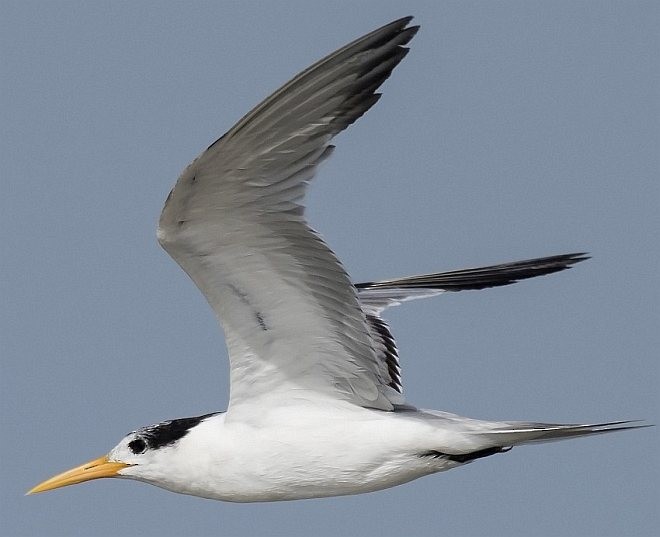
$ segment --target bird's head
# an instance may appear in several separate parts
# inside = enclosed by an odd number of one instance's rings
[[[127,434],[108,454],[50,478],[31,489],[27,494],[33,494],[96,479],[113,477],[135,479],[158,484],[166,479],[178,455],[176,449],[179,443],[194,427],[216,414],[208,414],[201,416],[177,419],[142,428]]]

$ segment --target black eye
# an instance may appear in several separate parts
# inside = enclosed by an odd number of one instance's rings
[[[128,445],[129,449],[135,454],[139,454],[143,453],[146,449],[147,448],[146,443],[143,439],[139,438],[135,438],[137,439],[131,441]]]

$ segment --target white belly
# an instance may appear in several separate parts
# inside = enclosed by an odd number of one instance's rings
[[[394,486],[420,477],[456,466],[441,459],[423,456],[424,451],[434,449],[436,429],[422,422],[402,420],[390,413],[358,409],[352,414],[333,412],[273,416],[250,424],[225,422],[224,415],[210,421],[183,439],[180,454],[190,453],[189,465],[181,460],[175,465],[185,469],[179,480],[173,473],[168,481],[150,482],[172,491],[215,499],[238,502],[288,500],[364,493]],[[199,453],[204,453],[205,460],[199,460]]]

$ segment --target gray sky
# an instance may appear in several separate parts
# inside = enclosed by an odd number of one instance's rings
[[[460,293],[392,310],[389,318],[400,345],[407,396],[415,404],[481,418],[576,422],[642,418],[658,424],[659,268],[659,4],[655,2],[214,2],[179,3],[3,1],[0,39],[2,54],[2,189],[0,215],[2,221],[1,518],[6,535],[381,535],[649,535],[658,530],[658,429],[523,448],[383,492],[361,496],[271,504],[233,505],[177,495],[133,481],[103,480],[26,498],[23,493],[41,480],[106,452],[127,432],[141,425],[225,408],[228,388],[225,344],[204,298],[155,242],[155,226],[164,198],[185,165],[255,104],[304,67],[352,39],[400,16],[412,14],[423,28],[411,44],[412,51],[384,87],[382,101],[336,141],[338,149],[317,178],[310,197],[308,215],[357,281],[586,250],[595,258],[564,273],[495,290]]]

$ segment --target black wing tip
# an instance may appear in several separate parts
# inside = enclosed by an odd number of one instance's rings
[[[422,27],[419,25],[415,25],[411,26],[408,26],[402,29],[400,33],[402,34],[406,34],[408,37],[408,41],[414,37],[420,29]]]
[[[409,15],[392,21],[384,25],[379,27],[360,38],[360,40],[367,40],[379,34],[399,34],[405,32],[411,32],[413,36],[420,27],[419,25],[409,26],[407,25],[413,20],[413,16]]]
[[[403,58],[409,49],[407,46],[410,42],[415,36],[419,30],[421,26],[418,25],[414,26],[407,27],[400,31],[398,35],[403,36],[401,40],[397,44],[399,49],[406,51],[403,55],[401,59]]]
[[[339,51],[340,55],[347,55],[342,60],[361,59],[356,64],[356,71],[359,75],[352,88],[347,89],[344,107],[332,123],[337,134],[345,129],[366,113],[380,98],[379,88],[391,75],[394,70],[407,55],[410,49],[406,46],[419,30],[419,26],[406,26],[413,17],[404,17],[379,28],[351,43]],[[322,61],[333,58],[333,54]]]
[[[405,36],[398,45],[401,46],[406,45],[416,34],[420,30],[420,25],[407,26],[413,20],[414,16],[407,16],[395,20],[375,30],[361,38],[366,40],[380,34],[396,36]]]
[[[377,31],[383,30],[390,27],[395,28],[402,29],[406,28],[409,23],[414,19],[414,15],[408,15],[397,19],[385,25],[378,30]]]
[[[575,252],[573,253],[561,254],[545,257],[537,258],[536,261],[541,262],[550,262],[554,261],[558,263],[565,262],[568,266],[573,264],[591,259],[591,255],[587,252]],[[531,262],[536,260],[528,260]]]
[[[518,265],[522,268],[527,267],[533,270],[538,270],[540,275],[553,273],[569,269],[576,264],[591,259],[591,256],[586,252],[574,252],[576,253],[561,254],[520,261],[502,265],[505,268],[508,264],[512,269]],[[548,272],[543,272],[544,268]]]
[[[494,265],[483,269],[490,268],[526,266],[531,266],[535,265],[542,266],[547,266],[558,265],[556,266],[566,265],[565,269],[574,264],[591,259],[591,255],[587,252],[572,252],[574,253],[557,254],[553,255],[527,259]]]
[[[587,252],[574,252],[511,262],[495,265],[438,273],[426,274],[391,280],[365,282],[354,285],[357,289],[372,288],[417,288],[440,289],[450,292],[466,290],[477,290],[508,285],[527,279],[553,274],[571,268],[571,266],[591,258]]]

